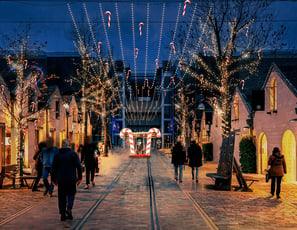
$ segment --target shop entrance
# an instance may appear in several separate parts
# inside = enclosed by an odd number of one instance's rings
[[[284,132],[282,140],[282,153],[285,157],[287,169],[287,174],[285,174],[284,179],[286,181],[296,181],[296,142],[295,137],[292,131],[290,130],[288,130]]]

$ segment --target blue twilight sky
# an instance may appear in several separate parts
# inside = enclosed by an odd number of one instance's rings
[[[169,31],[174,30],[178,16],[179,18],[179,23],[186,23],[183,21],[191,19],[182,16],[184,1],[173,0],[161,1],[156,0],[148,1],[134,1],[133,10],[130,1],[121,0],[117,1],[94,1],[90,0],[85,3],[87,11],[92,22],[95,21],[99,23],[99,30],[95,32],[95,43],[102,42],[102,49],[106,53],[112,52],[114,59],[125,59],[125,63],[132,68],[136,66],[138,71],[154,71],[156,64],[155,59],[166,60],[172,58],[172,53],[170,57],[170,42]],[[26,23],[30,23],[32,27],[32,38],[41,42],[48,41],[44,51],[55,52],[60,52],[77,51],[72,42],[71,30],[73,23],[69,9],[67,5],[67,1],[4,1],[0,0],[0,36],[4,33],[8,33],[14,29],[19,28]],[[284,24],[287,28],[285,36],[287,42],[291,45],[296,45],[297,17],[297,2],[293,1],[275,1],[270,8],[274,16],[274,21],[275,25]],[[81,21],[81,14],[86,19],[83,2],[78,1],[68,1],[76,21]],[[196,1],[192,1],[191,5],[187,4],[186,14],[191,15]],[[111,24],[110,28],[107,27],[108,21],[108,16],[105,11],[111,11]],[[135,48],[139,49],[136,63],[134,60]],[[140,22],[145,23],[142,27],[142,36],[140,36],[139,27]],[[164,21],[162,29],[162,12],[164,12]],[[134,12],[134,19],[132,16],[132,9]],[[134,26],[134,37],[133,34],[133,24]],[[117,16],[119,19],[119,24],[117,21]],[[1,36],[0,45],[3,38]]]

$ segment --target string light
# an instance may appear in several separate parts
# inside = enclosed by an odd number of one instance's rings
[[[258,53],[258,57],[260,61],[261,59],[261,55],[259,54],[263,51],[261,49],[256,53]]]

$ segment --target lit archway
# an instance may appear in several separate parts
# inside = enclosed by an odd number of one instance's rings
[[[258,148],[258,172],[262,174],[266,173],[266,171],[268,164],[268,158],[267,143],[267,139],[266,135],[262,132],[259,137]]]
[[[287,173],[284,178],[285,181],[296,181],[296,142],[295,137],[292,131],[290,130],[286,130],[283,135],[282,140],[282,153],[285,157],[287,168]]]

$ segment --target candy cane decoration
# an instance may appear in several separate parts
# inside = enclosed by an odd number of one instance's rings
[[[249,27],[246,26],[245,28],[246,30],[246,37],[248,37]]]
[[[216,97],[213,97],[213,104],[216,105],[217,101]]]
[[[101,52],[101,46],[103,43],[102,42],[98,42],[98,46],[97,44],[98,50],[99,55]]]
[[[137,59],[139,50],[138,48],[135,48],[135,59]]]
[[[134,141],[133,132],[129,129],[127,128],[123,128],[125,129],[122,129],[120,133],[120,136],[123,140],[125,137],[125,133],[128,133],[129,137],[130,149],[130,156],[133,155],[135,155]]]
[[[182,63],[184,62],[180,61],[179,60],[178,66],[180,69],[181,72],[182,70]]]
[[[186,0],[184,3],[184,6],[182,16],[185,16],[185,14],[187,3],[191,4],[191,1],[190,0]]]
[[[170,79],[173,83],[175,85],[174,77],[170,77]]]
[[[242,84],[242,89],[241,87],[242,91],[244,89],[245,81],[246,80],[242,80],[240,81]]]
[[[158,63],[159,59],[155,59],[156,68],[158,69],[159,68]]]
[[[139,23],[139,28],[140,36],[142,36],[142,26],[144,26],[144,23],[142,22]]]
[[[70,79],[70,86],[72,86],[72,79]]]
[[[29,60],[24,60],[24,69],[27,69],[28,61]]]
[[[108,29],[110,26],[111,16],[111,12],[110,11],[106,11],[105,14],[105,15],[108,14]]]
[[[38,129],[38,120],[35,120],[34,123],[35,129]]]
[[[80,75],[79,70],[80,69],[76,69],[76,74],[79,75]]]
[[[202,84],[204,79],[204,75],[202,74],[200,74],[200,83]]]
[[[132,71],[129,69],[127,72],[126,78],[127,80],[129,76]]]
[[[226,64],[230,63],[229,62],[229,57],[225,57],[226,59]]]
[[[175,56],[176,52],[175,46],[173,42],[169,42],[171,43],[168,45],[172,46],[172,48]]]
[[[148,83],[148,79],[145,79],[145,80],[147,87],[149,86]]]
[[[11,63],[11,55],[9,55],[7,56],[8,62],[9,66]]]
[[[225,79],[221,80],[221,83],[220,92],[222,92],[224,88],[224,84],[225,80],[223,80]]]
[[[258,57],[260,61],[261,59],[260,53],[262,52],[261,48],[258,52]]]
[[[31,102],[32,110],[33,113],[35,109],[35,102]]]
[[[106,67],[107,74],[109,71],[109,64],[107,62],[104,64]]]
[[[0,85],[1,91],[1,95],[3,95],[4,91],[4,85]]]
[[[202,48],[204,49],[203,50],[204,56],[206,56],[206,51],[205,50],[209,47],[206,46]]]
[[[161,137],[161,131],[160,133],[159,129],[155,128],[153,128],[149,130],[147,138],[146,151],[146,155],[148,156],[150,155],[151,143],[152,134],[155,133],[156,133],[156,137],[159,138]]]

